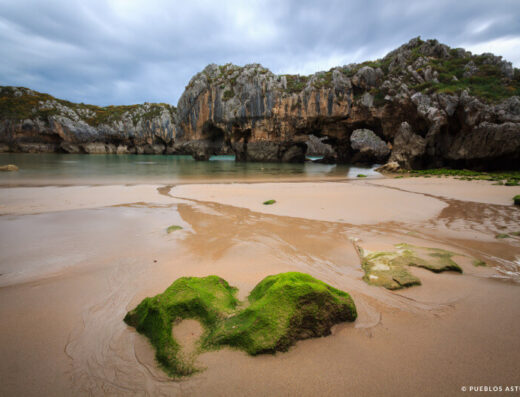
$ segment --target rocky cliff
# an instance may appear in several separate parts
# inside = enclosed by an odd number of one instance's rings
[[[230,64],[222,66],[210,65],[192,78],[178,104],[177,140],[197,142],[198,157],[217,151],[221,145],[232,147],[238,161],[304,161],[308,136],[324,137],[334,150],[332,162],[383,162],[390,158],[406,168],[439,167],[443,166],[481,168],[520,168],[520,80],[520,73],[509,63],[491,54],[474,55],[462,49],[452,49],[434,40],[423,41],[417,37],[378,61],[347,65],[309,76],[276,75],[257,63],[241,67]]]
[[[49,95],[36,92],[30,89],[13,87],[0,87],[0,151],[31,152],[107,153],[163,153],[172,146],[175,138],[176,108],[166,104],[144,104],[140,105],[100,107],[91,105],[77,104],[55,98]]]
[[[425,41],[415,38],[379,60],[337,67],[308,76],[274,74],[260,65],[210,65],[191,79],[176,108],[163,104],[150,104],[101,108],[93,106],[66,102],[30,90],[6,87],[0,91],[0,142],[9,150],[60,150],[64,151],[161,153],[185,152],[203,160],[216,153],[234,152],[238,161],[266,161],[303,162],[308,151],[325,153],[327,162],[375,162],[396,161],[404,168],[421,168],[446,166],[486,169],[519,169],[520,162],[520,72],[508,62],[491,54],[474,55],[462,49],[452,49],[434,40]]]

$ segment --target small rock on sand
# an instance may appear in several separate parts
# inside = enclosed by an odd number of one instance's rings
[[[16,165],[10,164],[6,165],[0,166],[0,171],[18,171],[19,169]]]

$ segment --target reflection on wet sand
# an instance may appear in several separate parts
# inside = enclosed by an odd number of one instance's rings
[[[520,297],[518,284],[497,282],[497,273],[511,281],[519,280],[514,270],[515,258],[520,257],[520,239],[495,240],[495,231],[513,228],[520,219],[517,208],[444,199],[440,214],[421,221],[399,220],[367,225],[350,223],[338,212],[336,222],[262,213],[217,202],[218,197],[201,200],[171,198],[167,186],[160,191],[162,200],[126,200],[109,207],[39,214],[0,217],[0,230],[6,238],[0,244],[0,312],[2,316],[0,345],[2,388],[6,395],[293,395],[307,395],[456,394],[464,384],[515,384],[519,355]],[[360,313],[356,323],[335,326],[330,337],[301,341],[287,353],[254,357],[228,349],[199,355],[197,364],[206,371],[179,382],[170,381],[156,365],[148,341],[122,322],[125,312],[144,298],[161,292],[178,277],[217,274],[239,288],[241,300],[266,275],[295,270],[306,272],[352,294]],[[423,281],[423,286],[394,292],[363,283],[359,258],[352,242],[354,238],[377,250],[402,242],[449,249],[468,256],[459,258],[464,274],[449,273],[434,274],[420,268],[411,270]],[[200,331],[196,322],[181,322],[173,331],[191,345]],[[475,268],[469,258],[477,256],[493,266]],[[168,235],[166,228],[174,223],[185,229]],[[384,200],[386,188],[379,188]],[[52,269],[40,264],[53,263]]]

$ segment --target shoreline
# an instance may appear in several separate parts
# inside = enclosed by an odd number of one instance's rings
[[[519,360],[520,296],[520,238],[495,239],[496,230],[508,231],[520,223],[520,211],[503,200],[520,192],[518,187],[495,186],[488,182],[417,178],[377,178],[330,182],[286,182],[141,185],[0,188],[0,233],[0,311],[2,315],[0,351],[4,359],[0,366],[6,394],[99,394],[208,395],[216,390],[225,395],[264,395],[268,394],[337,395],[348,391],[357,395],[396,393],[403,395],[458,394],[463,384],[518,384],[515,362]],[[179,382],[169,380],[157,366],[149,342],[121,321],[126,312],[146,297],[161,293],[178,277],[217,274],[238,288],[242,300],[263,277],[287,271],[301,271],[352,294],[360,315],[355,323],[335,325],[330,336],[300,341],[286,353],[254,356],[228,349],[200,354],[198,363],[207,369]],[[438,275],[416,267],[411,271],[421,279],[423,285],[397,291],[366,285],[353,239],[371,250],[387,250],[399,242],[448,249],[467,256],[456,256],[465,274],[446,272]],[[189,339],[198,326],[183,323],[182,333]],[[487,267],[474,267],[470,260],[475,257],[488,263]],[[166,227],[179,224],[184,228],[168,235]],[[278,200],[273,206],[263,206],[264,197]]]

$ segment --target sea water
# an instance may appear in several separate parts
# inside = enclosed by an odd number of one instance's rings
[[[18,172],[0,172],[0,184],[5,185],[59,184],[124,183],[132,184],[143,183],[171,183],[191,181],[224,181],[271,180],[275,179],[286,180],[303,180],[355,178],[359,173],[371,177],[380,175],[371,167],[357,167],[346,165],[331,165],[308,162],[296,164],[288,163],[235,162],[234,156],[212,156],[209,161],[195,161],[191,156],[173,155],[105,155],[1,153],[0,158],[0,165],[15,164],[20,168]]]

